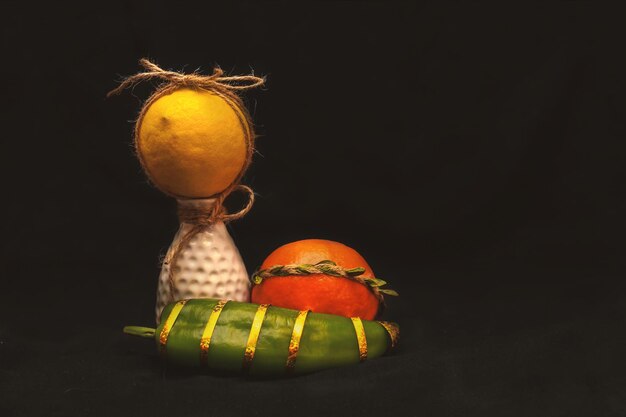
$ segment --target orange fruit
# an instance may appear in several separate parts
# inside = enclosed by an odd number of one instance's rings
[[[351,279],[321,274],[277,276],[266,278],[252,288],[251,301],[258,304],[267,303],[280,307],[346,316],[372,320],[377,314],[380,303],[378,298],[366,285]],[[321,261],[329,260],[346,269],[361,267],[366,271],[359,277],[374,278],[374,273],[363,257],[355,250],[343,244],[329,240],[309,239],[290,243],[280,247],[270,254],[261,265],[260,270],[265,270],[277,265],[304,264],[315,264]]]

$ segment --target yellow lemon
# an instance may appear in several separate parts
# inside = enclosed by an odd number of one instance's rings
[[[156,186],[166,192],[177,196],[191,198],[209,197],[226,189],[240,174],[246,161],[248,148],[246,137],[248,130],[246,119],[236,107],[226,99],[210,91],[181,88],[159,98],[149,105],[138,127],[137,138],[137,150],[149,177]]]

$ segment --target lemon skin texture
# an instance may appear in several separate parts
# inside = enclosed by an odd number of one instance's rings
[[[186,198],[201,198],[210,197],[223,191],[235,181],[243,169],[246,162],[248,144],[246,140],[247,121],[229,100],[209,91],[181,88],[158,98],[150,104],[140,121],[137,137],[137,151],[149,178],[159,189],[174,196]]]

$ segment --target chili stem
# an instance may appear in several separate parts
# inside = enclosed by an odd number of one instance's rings
[[[153,338],[155,333],[155,329],[153,328],[144,327],[138,326],[125,326],[122,331],[126,334],[147,338]]]

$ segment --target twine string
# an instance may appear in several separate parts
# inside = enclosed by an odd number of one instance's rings
[[[201,75],[197,71],[188,74],[163,69],[146,58],[141,58],[139,64],[146,70],[125,78],[116,88],[108,92],[107,97],[119,94],[125,90],[145,81],[157,79],[163,81],[144,104],[135,125],[134,143],[137,150],[139,131],[144,116],[150,105],[163,96],[181,88],[185,88],[205,90],[218,95],[224,99],[228,105],[232,107],[240,122],[243,129],[247,148],[246,157],[242,168],[235,180],[223,191],[207,198],[212,198],[216,200],[213,206],[208,211],[192,207],[178,205],[179,220],[193,226],[170,248],[163,264],[169,266],[170,301],[174,301],[175,291],[175,273],[176,265],[182,251],[194,237],[219,221],[227,222],[239,219],[246,215],[250,210],[254,202],[254,191],[249,187],[239,183],[251,162],[254,151],[254,144],[255,136],[251,119],[240,97],[237,93],[262,86],[265,82],[265,78],[252,75],[225,76],[222,68],[214,67],[212,75]],[[248,200],[242,209],[229,215],[224,207],[224,200],[234,191],[245,191],[248,195]],[[138,159],[150,179],[150,175],[140,153],[137,152]],[[177,198],[184,197],[170,194],[164,191],[165,193]]]
[[[388,283],[381,279],[369,276],[363,276],[367,269],[361,267],[357,267],[348,269],[341,266],[330,260],[324,260],[314,264],[299,264],[275,265],[265,269],[256,271],[251,277],[251,281],[252,285],[258,285],[265,279],[274,277],[297,276],[304,276],[318,274],[322,274],[350,279],[366,286],[378,299],[382,306],[384,306],[384,298],[383,294],[398,296],[397,292],[388,288],[381,288]]]
[[[242,218],[250,211],[254,202],[254,192],[250,187],[239,184],[234,189],[244,191],[248,194],[248,199],[245,206],[235,213],[229,214],[224,207],[223,204],[226,195],[222,193],[217,198],[210,210],[178,204],[178,215],[180,224],[185,223],[192,225],[190,229],[178,239],[176,239],[172,246],[168,251],[163,263],[169,266],[169,284],[171,297],[173,297],[175,292],[175,280],[176,266],[179,258],[183,251],[190,243],[195,236],[204,231],[216,223],[220,221],[225,223]]]
[[[209,210],[189,205],[178,204],[177,210],[179,219],[181,223],[185,223],[202,226],[209,226],[219,221],[228,222],[240,219],[248,213],[254,204],[254,191],[249,187],[239,183],[232,191],[241,191],[247,193],[247,203],[238,211],[231,214],[227,213],[224,207],[224,201],[227,196],[222,193],[215,198],[215,202]]]
[[[247,90],[262,86],[265,82],[265,78],[252,75],[224,76],[224,71],[219,67],[214,67],[212,75],[201,75],[197,71],[189,74],[165,70],[154,63],[145,58],[141,58],[139,63],[146,71],[129,76],[122,80],[120,84],[114,89],[107,93],[107,97],[119,94],[126,89],[144,81],[155,79],[161,79],[169,84],[173,84],[177,87],[182,87],[186,86],[194,88],[200,87],[212,90]]]

